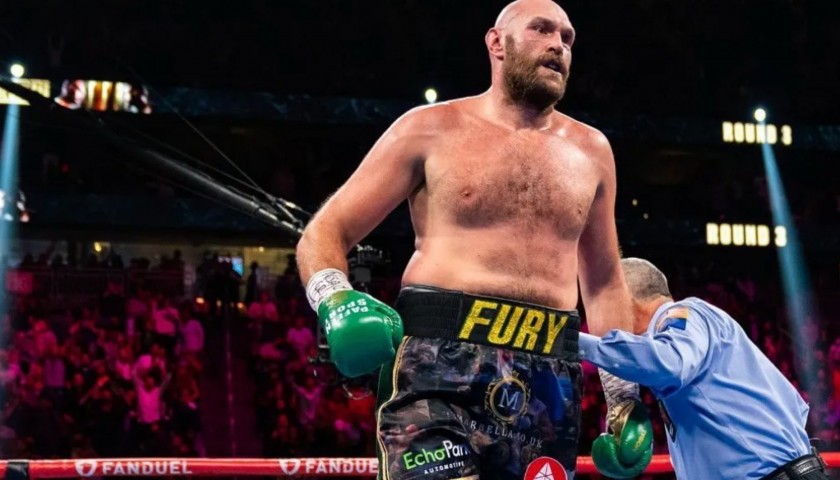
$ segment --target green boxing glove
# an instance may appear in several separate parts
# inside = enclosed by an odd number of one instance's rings
[[[599,472],[609,477],[617,479],[626,479],[638,476],[645,470],[651,461],[653,450],[653,431],[647,408],[638,399],[638,386],[614,376],[603,370],[599,370],[609,408],[607,420],[608,433],[601,434],[592,444],[592,460]]]
[[[608,425],[612,433],[603,433],[593,442],[591,455],[596,468],[603,474],[609,477],[617,479],[628,479],[640,475],[647,467],[651,460],[653,451],[652,438],[652,427],[646,407],[637,400],[630,400],[618,405],[608,417]]]
[[[330,350],[331,359],[342,374],[352,378],[372,372],[385,363],[393,359],[403,336],[403,328],[401,319],[397,312],[387,305],[364,292],[353,290],[344,273],[334,268],[317,272],[307,284],[307,294],[311,304],[318,314],[319,323],[323,327]]]

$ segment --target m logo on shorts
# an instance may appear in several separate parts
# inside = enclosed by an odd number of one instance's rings
[[[459,339],[505,348],[509,348],[547,355],[553,352],[556,340],[568,321],[570,316],[546,309],[535,308],[496,301],[476,299],[472,304],[466,317],[463,321],[458,335]]]
[[[518,417],[522,415],[527,411],[530,392],[522,381],[515,374],[514,376],[502,378],[490,384],[487,391],[485,402],[485,406],[499,421],[510,424],[514,423]]]

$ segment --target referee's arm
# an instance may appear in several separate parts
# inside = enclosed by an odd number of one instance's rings
[[[601,338],[585,333],[580,334],[579,344],[582,358],[619,377],[651,388],[663,395],[671,393],[690,383],[702,370],[709,347],[709,330],[705,320],[691,310],[687,319],[681,322],[664,322],[662,327],[654,334],[635,335],[614,329]]]

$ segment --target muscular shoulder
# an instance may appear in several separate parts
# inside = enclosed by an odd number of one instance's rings
[[[607,138],[602,132],[595,128],[560,112],[555,112],[557,129],[556,130],[557,134],[573,142],[590,157],[600,162],[603,162],[605,167],[612,168],[613,156],[612,150],[609,142]]]
[[[415,107],[404,114],[393,124],[392,129],[396,135],[414,135],[433,136],[450,130],[460,122],[463,115],[462,108],[456,101]]]

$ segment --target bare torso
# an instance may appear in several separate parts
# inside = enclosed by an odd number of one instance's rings
[[[416,250],[404,273],[403,284],[429,285],[480,294],[501,296],[563,309],[574,309],[577,303],[578,243],[601,180],[598,165],[588,156],[589,128],[557,112],[552,128],[540,131],[530,129],[514,130],[492,122],[482,116],[476,99],[465,99],[438,107],[437,119],[440,123],[424,156],[423,183],[408,198],[416,234]]]

